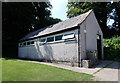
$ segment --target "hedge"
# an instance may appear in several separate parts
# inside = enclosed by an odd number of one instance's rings
[[[113,37],[110,39],[103,39],[104,51],[104,58],[108,60],[111,60],[120,61],[120,35],[119,37],[117,36],[118,37]]]

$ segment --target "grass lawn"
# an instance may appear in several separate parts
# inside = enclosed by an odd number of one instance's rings
[[[60,68],[50,66],[37,63],[27,62],[29,61],[24,61],[13,59],[8,59],[2,58],[2,81],[91,81],[93,80],[93,76],[88,74],[76,72],[73,72],[73,71]]]

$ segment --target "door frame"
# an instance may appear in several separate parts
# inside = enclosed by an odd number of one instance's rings
[[[98,59],[102,60],[100,59],[102,59],[102,48],[101,35],[99,34],[97,34],[97,51]],[[98,39],[98,37],[99,37],[99,38]]]

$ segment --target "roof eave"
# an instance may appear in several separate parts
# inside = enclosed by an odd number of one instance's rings
[[[89,9],[89,12],[87,16],[79,23],[78,22],[77,26],[80,26],[87,18],[91,13],[93,10],[92,8],[90,11]]]

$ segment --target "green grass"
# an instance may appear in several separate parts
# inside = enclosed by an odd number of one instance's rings
[[[0,59],[0,83],[1,83],[2,79],[2,59]]]
[[[93,80],[93,76],[88,74],[76,72],[72,72],[74,71],[64,69],[51,66],[41,64],[37,63],[27,62],[29,61],[24,61],[13,59],[8,59],[2,58],[2,81],[91,81]]]

